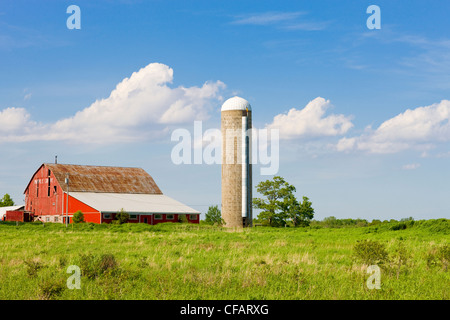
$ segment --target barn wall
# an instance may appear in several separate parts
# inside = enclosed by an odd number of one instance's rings
[[[65,217],[67,204],[67,196],[63,191],[57,180],[51,171],[49,176],[49,169],[44,164],[35,174],[29,184],[25,192],[25,211],[29,211],[38,216],[54,216],[56,215]],[[100,215],[98,211],[91,207],[70,196],[69,192],[69,216],[79,210],[83,212],[86,221],[89,222],[100,223]],[[71,217],[69,222],[72,222]]]
[[[146,215],[144,214],[138,215],[138,219],[134,220],[128,220],[128,223],[145,223],[145,218],[147,218],[147,224],[150,224],[155,225],[159,223],[174,222],[178,222],[179,215],[178,214],[174,214],[174,219],[167,219],[167,215],[161,213],[161,219],[156,219],[155,220],[154,215]],[[115,213],[112,213],[110,219],[107,219],[103,218],[102,221],[104,223],[110,223],[114,220],[115,216]],[[190,218],[189,214],[188,216],[187,214],[188,222],[193,223],[199,223],[199,215],[196,215],[196,219],[190,219]]]
[[[25,211],[29,211],[37,215],[60,215],[63,211],[63,201],[62,203],[63,194],[62,190],[52,172],[48,176],[48,170],[46,166],[41,166],[41,168],[36,172],[25,191]]]

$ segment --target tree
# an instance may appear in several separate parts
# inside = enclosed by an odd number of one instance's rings
[[[285,219],[290,219],[292,222],[294,227],[296,227],[300,222],[300,211],[301,209],[300,204],[293,194],[291,194],[286,197],[283,200],[280,204],[281,211],[284,212],[283,216]]]
[[[211,206],[209,207],[207,212],[205,215],[205,221],[207,224],[214,225],[222,225],[224,224],[224,220],[223,220],[221,215],[221,211],[219,210],[217,205],[213,206]]]
[[[257,191],[261,194],[266,197],[266,199],[256,198],[253,199],[253,208],[260,209],[263,211],[258,215],[258,219],[271,226],[280,226],[285,224],[290,211],[295,211],[296,205],[295,197],[292,193],[296,191],[295,187],[286,182],[281,176],[276,176],[271,180],[261,181],[257,186]]]
[[[312,203],[307,196],[303,196],[303,201],[300,205],[299,220],[299,224],[304,226],[308,226],[311,220],[313,219],[314,215],[314,210],[312,207]]]
[[[5,194],[1,200],[0,198],[0,207],[4,207],[13,206],[15,205],[14,201],[12,199],[9,194]]]
[[[84,218],[84,214],[79,210],[73,214],[73,219],[72,219],[74,223],[80,223],[85,222]]]
[[[116,214],[115,218],[118,222],[120,224],[126,223],[127,222],[129,218],[129,215],[123,208]]]
[[[271,180],[261,181],[256,187],[258,192],[266,198],[253,198],[253,207],[262,210],[258,216],[258,220],[264,224],[272,226],[284,226],[288,220],[291,220],[294,226],[307,226],[314,215],[314,209],[312,208],[312,204],[307,197],[303,196],[303,202],[300,203],[296,198],[294,194],[296,188],[288,183],[281,176],[276,176]]]
[[[312,203],[308,197],[303,196],[303,202],[299,203],[297,199],[292,195],[287,196],[281,204],[281,209],[286,217],[292,221],[294,227],[299,226],[309,226],[311,220],[314,216],[314,210],[312,207]]]

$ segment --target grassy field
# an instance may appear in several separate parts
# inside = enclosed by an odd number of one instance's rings
[[[79,224],[67,227],[60,224],[28,224],[0,223],[0,299],[203,299],[288,299],[449,299],[450,274],[448,270],[450,219],[419,221],[400,229],[397,223],[384,223],[376,226],[340,228],[278,228],[260,227],[234,232],[221,228],[201,225],[167,224],[152,226],[140,224],[108,225]],[[366,282],[369,276],[364,256],[358,256],[355,246],[368,239],[382,246],[388,254],[376,263],[381,267],[381,289],[368,289]],[[66,285],[69,275],[66,268],[70,265],[77,265],[82,269],[81,289],[69,290]]]

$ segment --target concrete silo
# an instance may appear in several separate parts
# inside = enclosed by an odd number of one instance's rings
[[[237,228],[247,227],[252,225],[252,179],[251,150],[251,130],[252,126],[251,113],[251,107],[248,101],[239,97],[234,97],[229,99],[222,105],[221,114],[222,150],[222,217],[225,222],[225,226],[231,228]]]

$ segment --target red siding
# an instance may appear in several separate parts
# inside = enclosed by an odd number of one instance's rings
[[[67,196],[63,191],[57,180],[51,171],[49,176],[49,170],[47,166],[43,165],[35,174],[29,184],[25,192],[25,211],[29,211],[36,216],[43,216],[56,215],[65,217],[67,204]],[[100,215],[98,211],[70,196],[70,191],[69,193],[69,207],[69,217],[78,210],[82,211],[85,217],[86,222],[100,223]],[[69,222],[72,222],[71,217]]]
[[[6,211],[5,220],[6,221],[12,221],[29,222],[30,220],[30,215],[28,212],[20,211]]]
[[[48,170],[45,166],[41,166],[41,168],[36,172],[25,191],[25,211],[29,211],[37,215],[60,215],[63,211],[63,193],[61,188],[57,182],[56,179],[52,173],[48,177]],[[50,196],[48,195],[50,186]],[[54,191],[56,186],[56,192]]]
[[[70,196],[70,191],[69,194],[69,207],[68,205],[69,212],[69,216],[79,210],[84,214],[85,221],[88,222],[100,223],[100,212],[95,209],[76,199]],[[66,200],[64,206],[64,213],[65,215],[66,207]]]

